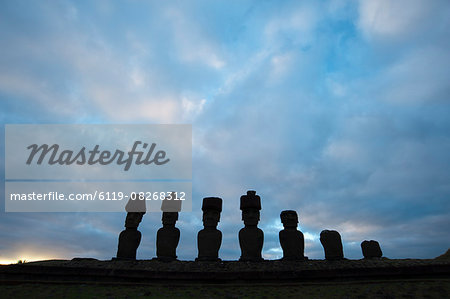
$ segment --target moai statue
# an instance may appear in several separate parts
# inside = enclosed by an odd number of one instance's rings
[[[380,246],[378,242],[374,240],[369,240],[371,241],[364,240],[361,244],[362,251],[364,258],[368,259],[371,258],[381,258],[382,256],[382,252]]]
[[[320,234],[320,241],[324,249],[325,255],[326,260],[337,260],[344,259],[342,242],[340,234],[336,231],[332,230],[323,230]]]
[[[220,214],[222,210],[222,199],[217,197],[208,197],[203,199],[202,207],[203,215],[203,221],[204,229],[200,230],[197,237],[198,249],[198,258],[196,258],[196,261],[219,261],[221,260],[218,255],[222,240],[222,234],[220,230],[217,230],[217,226],[220,219]]]
[[[279,238],[281,246],[283,250],[283,256],[282,260],[304,260],[309,259],[304,256],[304,237],[302,232],[297,229],[298,220],[298,216],[296,211],[290,210],[286,210],[281,212],[280,217],[284,227],[284,229],[279,232]]]
[[[245,227],[239,231],[239,242],[241,250],[241,254],[240,261],[262,261],[263,259],[261,255],[264,239],[264,234],[262,230],[257,227],[260,217],[261,203],[260,196],[256,195],[256,191],[247,191],[246,195],[241,196],[240,201],[240,208],[242,211],[242,219],[244,222]]]
[[[136,260],[136,252],[141,240],[141,232],[137,230],[138,226],[146,212],[145,201],[137,199],[131,196],[125,208],[127,212],[125,223],[126,229],[121,232],[119,236],[119,240],[117,254],[117,259],[123,259]]]
[[[172,191],[171,195],[171,199],[166,199],[162,201],[161,210],[163,211],[162,216],[162,221],[163,227],[157,231],[156,249],[157,259],[163,261],[171,261],[176,260],[177,256],[176,253],[176,249],[178,245],[180,237],[180,233],[179,229],[175,227],[176,222],[178,219],[178,212],[181,211],[181,200],[175,198],[176,193]]]

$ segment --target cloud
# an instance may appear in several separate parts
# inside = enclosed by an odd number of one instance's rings
[[[180,215],[179,227],[183,231],[178,254],[181,259],[194,259],[196,255],[196,234],[201,228],[200,198],[219,195],[225,200],[220,227],[223,233],[221,256],[225,259],[239,259],[238,231],[243,226],[239,209],[239,196],[254,188],[262,197],[261,226],[265,231],[264,256],[272,258],[281,256],[277,232],[280,228],[279,212],[286,209],[296,209],[300,218],[299,227],[305,234],[305,254],[311,258],[323,258],[323,250],[318,239],[321,229],[337,229],[343,237],[345,254],[348,258],[362,258],[359,243],[365,239],[377,239],[387,257],[433,257],[446,250],[449,188],[448,155],[449,150],[448,55],[448,5],[446,1],[379,1],[302,3],[296,2],[255,2],[228,4],[207,1],[171,4],[129,2],[125,5],[108,2],[51,5],[39,3],[27,9],[19,4],[2,3],[0,34],[6,42],[0,57],[0,95],[1,117],[6,122],[96,122],[193,123],[193,213]],[[118,235],[123,228],[124,215],[9,214],[1,219],[2,254],[17,258],[14,251],[23,244],[37,252],[61,247],[59,257],[82,255],[108,259],[115,254]],[[159,213],[148,213],[141,224],[143,239],[138,252],[138,258],[155,257],[155,234],[161,223]],[[23,222],[31,229],[11,234]]]
[[[278,82],[283,79],[287,76],[289,75],[290,71],[292,71],[291,67],[293,64],[295,57],[296,56],[292,53],[284,53],[282,54],[273,56],[271,59],[271,67],[272,69],[270,73],[270,77],[269,82],[274,82],[272,81]]]
[[[357,23],[359,27],[368,38],[378,39],[399,42],[404,41],[409,38],[415,37],[419,34],[423,34],[430,29],[430,27],[435,26],[433,15],[442,8],[447,9],[444,1],[426,1],[416,0],[410,1],[406,0],[398,1],[391,1],[387,0],[377,1],[363,0],[359,2],[359,18]]]
[[[214,44],[204,38],[200,28],[186,18],[177,10],[168,10],[163,7],[158,9],[167,13],[157,17],[161,21],[173,25],[169,31],[174,34],[173,40],[166,36],[166,42],[179,43],[180,51],[174,59],[162,63],[155,55],[164,50],[164,43],[154,47],[152,38],[146,39],[139,36],[134,27],[126,32],[124,47],[116,47],[117,40],[106,34],[102,35],[103,30],[84,14],[68,18],[56,8],[50,6],[45,9],[46,19],[36,25],[48,34],[44,36],[37,35],[26,39],[22,37],[20,29],[13,29],[18,33],[9,40],[18,48],[8,48],[2,60],[7,65],[13,65],[14,72],[9,71],[1,75],[1,85],[3,92],[22,96],[33,101],[39,101],[39,106],[65,115],[77,119],[88,110],[95,111],[97,119],[108,119],[113,122],[123,122],[132,119],[136,122],[146,121],[160,123],[181,122],[195,118],[201,113],[201,109],[192,110],[192,105],[186,105],[186,89],[181,88],[179,84],[181,78],[188,76],[191,70],[196,72],[194,64],[206,62],[207,66],[214,69],[223,67],[223,61],[217,57]],[[66,31],[50,30],[45,26],[54,23],[62,24]],[[115,10],[109,10],[105,13],[100,9],[103,13],[102,18],[111,17]],[[71,15],[80,9],[71,6],[66,9]],[[28,64],[20,63],[16,57],[27,57]],[[187,37],[184,30],[189,33]]]
[[[448,101],[449,88],[445,78],[450,75],[450,55],[443,49],[431,47],[427,47],[415,51],[393,65],[383,74],[383,79],[379,80],[386,84],[381,88],[385,90],[383,96],[383,100],[389,101],[401,104],[409,104],[422,103],[430,101]]]
[[[264,32],[267,37],[269,43],[273,43],[275,44],[279,43],[279,39],[286,38],[292,39],[292,43],[304,46],[307,45],[311,39],[313,30],[317,23],[320,16],[317,11],[317,7],[312,5],[303,4],[296,7],[291,7],[288,5],[282,8],[283,12],[280,16],[276,16],[269,21],[265,27]]]
[[[206,101],[206,99],[194,100],[195,99],[189,100],[188,98],[184,97],[182,99],[182,104],[185,115],[186,114],[185,118],[188,119],[192,119],[196,117],[198,115],[202,113],[204,105],[205,105]]]
[[[180,9],[176,7],[168,7],[165,13],[166,16],[172,29],[173,41],[178,51],[177,52],[178,56],[183,62],[190,63],[206,64],[208,66],[217,69],[221,69],[227,64],[221,57],[219,50],[220,48],[207,38],[205,31],[194,22]]]

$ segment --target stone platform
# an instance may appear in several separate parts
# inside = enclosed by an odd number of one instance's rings
[[[240,262],[236,261],[206,262],[183,261],[161,262],[156,260],[118,261],[104,261],[78,258],[72,260],[50,260],[0,266],[0,282],[9,284],[27,282],[70,283],[109,283],[142,284],[177,283],[181,284],[206,283],[234,284],[239,283],[271,283],[276,282],[285,283],[333,281],[339,282],[346,281],[352,281],[402,279],[450,279],[450,260],[402,259],[348,260],[335,261],[312,260],[293,262],[278,261],[274,260],[259,262]]]

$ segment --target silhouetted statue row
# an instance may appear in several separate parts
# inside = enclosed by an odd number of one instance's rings
[[[247,191],[246,195],[241,196],[240,205],[244,227],[239,232],[239,243],[241,251],[240,261],[262,261],[262,251],[264,240],[264,232],[257,227],[260,219],[261,200],[255,191]],[[220,261],[219,252],[222,241],[222,233],[217,227],[222,209],[222,199],[217,197],[208,197],[203,199],[202,206],[203,215],[202,219],[204,228],[198,232],[197,238],[198,256],[195,261]],[[163,261],[171,261],[177,259],[176,250],[179,242],[180,232],[175,226],[181,206],[181,201],[163,201],[162,208],[162,221],[163,227],[158,230],[156,244],[156,259]],[[309,259],[304,254],[304,237],[302,232],[297,229],[298,217],[296,211],[290,210],[281,211],[280,216],[284,229],[279,232],[279,239],[283,252],[283,260],[295,261]],[[117,259],[136,259],[136,252],[141,240],[141,234],[137,229],[145,212],[131,212],[127,204],[127,215],[125,223],[126,229],[120,233],[117,255]],[[336,230],[323,230],[320,235],[320,241],[323,246],[326,260],[340,260],[344,258],[341,236]],[[364,258],[379,258],[383,255],[378,241],[362,241],[361,246]],[[180,206],[171,209],[179,212],[165,212],[169,209],[163,206],[176,203]]]

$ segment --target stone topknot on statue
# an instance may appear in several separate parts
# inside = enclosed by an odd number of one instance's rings
[[[146,201],[144,200],[138,199],[137,195],[136,193],[132,193],[125,207],[125,211],[129,213],[132,212],[137,212],[145,214],[146,212]]]
[[[256,191],[252,190],[248,190],[246,195],[242,195],[240,198],[240,209],[243,210],[250,208],[254,208],[260,210],[261,210],[261,200],[259,195],[256,195]]]
[[[202,211],[213,210],[220,212],[222,211],[222,199],[218,197],[205,197],[207,198],[203,198],[202,207]]]
[[[176,192],[171,192],[170,196],[167,196],[163,201],[162,199],[161,207],[161,211],[166,212],[180,212],[181,210],[182,200],[178,199],[177,200]]]

